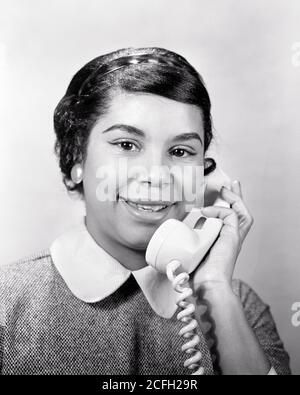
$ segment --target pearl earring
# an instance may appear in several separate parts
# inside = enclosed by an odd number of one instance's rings
[[[81,165],[79,164],[75,164],[77,165],[74,165],[71,171],[71,177],[72,181],[76,184],[78,184],[82,182],[83,170]]]

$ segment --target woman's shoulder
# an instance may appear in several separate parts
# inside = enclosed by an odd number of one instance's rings
[[[239,279],[234,279],[232,283],[233,290],[240,300],[243,306],[244,311],[247,318],[250,323],[254,325],[258,323],[259,319],[263,317],[270,310],[270,306],[264,302],[255,290],[248,284],[244,281]]]
[[[255,334],[260,344],[263,348],[270,362],[277,374],[283,375],[287,375],[291,374],[289,363],[290,363],[289,356],[284,347],[284,345],[279,335],[276,324],[271,312],[270,306],[263,301],[253,288],[243,281],[239,280],[233,280],[233,289],[235,293],[241,301],[245,315]]]
[[[0,265],[0,296],[4,289],[12,291],[14,289],[22,289],[22,287],[26,286],[26,288],[40,280],[41,278],[46,279],[53,276],[53,263],[49,249],[47,249],[27,256],[7,264]]]
[[[27,308],[31,306],[34,301],[43,302],[44,296],[49,294],[49,291],[52,287],[55,277],[55,273],[53,269],[52,260],[49,249],[31,255],[15,261],[8,264],[0,265],[0,337],[1,335],[1,328],[5,327],[6,323],[6,317],[13,317],[15,313],[17,316],[21,310],[24,313]],[[1,355],[1,346],[0,353]]]

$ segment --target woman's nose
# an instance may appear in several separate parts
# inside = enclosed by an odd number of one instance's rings
[[[139,172],[138,177],[138,181],[141,183],[147,183],[154,187],[156,186],[158,187],[164,184],[170,184],[171,180],[171,176],[169,167],[167,163],[162,154],[154,150],[143,158],[144,160],[142,166],[143,171]]]
[[[168,166],[158,165],[153,165],[149,171],[145,172],[139,173],[138,177],[138,181],[141,183],[147,183],[153,187],[160,187],[164,185],[165,184],[170,184],[171,178],[169,177],[171,177]]]

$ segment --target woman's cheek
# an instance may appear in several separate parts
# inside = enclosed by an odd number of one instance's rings
[[[85,195],[88,195],[91,199],[101,203],[106,202],[112,202],[116,200],[117,171],[115,161],[104,152],[97,152],[100,150],[90,150],[87,157],[84,168],[84,183]]]
[[[117,170],[112,166],[106,165],[104,166],[100,166],[96,169],[96,173],[95,182],[96,183],[95,192],[98,202],[113,202],[117,200]]]
[[[203,207],[204,203],[205,182],[204,175],[204,167],[199,165],[198,166],[193,165],[189,166],[185,166],[175,173],[174,174],[174,183],[176,192],[180,191],[182,203],[186,205],[186,211],[189,212],[195,206],[199,207]]]

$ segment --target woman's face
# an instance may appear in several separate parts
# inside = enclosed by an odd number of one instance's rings
[[[83,169],[83,182],[85,198],[87,223],[100,238],[104,236],[136,250],[145,250],[154,232],[166,219],[173,218],[182,220],[191,206],[203,199],[203,151],[204,131],[201,110],[196,106],[177,102],[157,95],[121,92],[114,95],[107,113],[99,119],[91,132],[88,144],[86,160]],[[196,187],[198,196],[194,198]],[[134,203],[141,202],[139,206]]]

